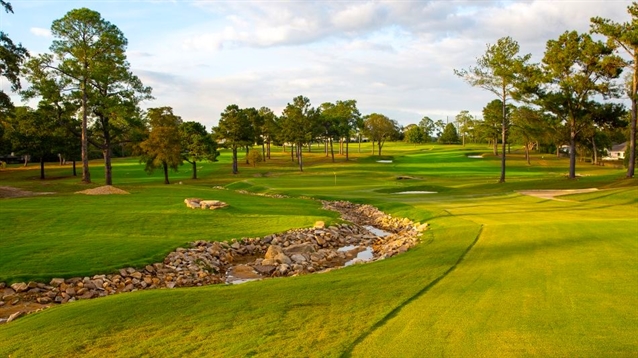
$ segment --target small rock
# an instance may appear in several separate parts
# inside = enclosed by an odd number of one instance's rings
[[[13,321],[16,319],[21,317],[25,315],[25,312],[23,311],[18,311],[9,316],[9,317],[6,322],[8,323]]]
[[[19,282],[21,283],[15,283],[11,285],[11,287],[15,292],[19,293],[27,291],[29,288],[27,284],[23,282]]]
[[[47,297],[40,297],[36,299],[37,302],[41,304],[48,304],[52,302],[51,298]]]

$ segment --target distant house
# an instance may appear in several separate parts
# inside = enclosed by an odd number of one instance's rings
[[[611,149],[607,149],[608,155],[602,158],[604,160],[610,161],[617,160],[623,160],[624,158],[628,143],[629,142],[624,142],[624,143],[613,145]]]

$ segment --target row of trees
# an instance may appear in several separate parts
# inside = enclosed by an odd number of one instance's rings
[[[218,126],[213,129],[213,134],[220,144],[232,150],[233,160],[233,174],[238,173],[238,151],[245,148],[247,155],[252,146],[259,144],[262,148],[262,159],[269,160],[271,144],[290,147],[291,160],[296,161],[303,172],[303,149],[305,145],[310,152],[312,143],[323,143],[326,155],[330,155],[334,163],[334,143],[339,142],[339,153],[345,155],[346,160],[349,160],[349,145],[352,138],[357,138],[359,146],[364,135],[373,142],[373,152],[376,145],[379,156],[386,140],[397,138],[400,128],[396,121],[390,119],[385,115],[374,113],[362,116],[357,108],[355,100],[336,101],[335,103],[327,102],[316,108],[312,106],[308,98],[300,95],[294,98],[292,103],[288,103],[280,116],[276,116],[269,108],[263,107],[258,110],[254,108],[241,108],[234,104],[228,106],[222,114]]]
[[[541,64],[530,63],[531,55],[519,55],[519,44],[510,37],[500,38],[495,45],[489,45],[485,54],[477,60],[476,66],[453,72],[472,86],[482,88],[495,94],[499,101],[500,111],[501,169],[500,183],[505,181],[506,156],[506,145],[510,127],[509,105],[511,100],[523,102],[526,106],[518,112],[519,117],[530,117],[529,120],[544,120],[549,130],[556,125],[563,127],[568,137],[570,159],[569,178],[575,178],[576,145],[591,133],[595,133],[601,129],[621,125],[622,107],[608,103],[598,103],[598,99],[619,98],[624,94],[632,101],[630,127],[630,155],[627,177],[634,177],[636,124],[636,78],[638,71],[638,5],[634,3],[627,8],[632,20],[623,24],[597,17],[591,19],[591,32],[607,36],[608,42],[595,41],[590,34],[567,31],[555,40],[549,40]],[[633,68],[633,75],[623,84],[617,80],[625,67]],[[625,50],[632,59],[628,62],[617,54],[617,50]],[[496,104],[492,105],[488,112],[492,115]]]

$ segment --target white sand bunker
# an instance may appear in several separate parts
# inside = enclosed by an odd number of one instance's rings
[[[467,158],[474,159],[483,159],[483,156],[481,155],[468,155]]]
[[[106,186],[102,186],[94,188],[75,192],[76,194],[97,195],[101,195],[122,194],[129,194],[129,193],[121,189],[113,187],[114,186],[108,185],[104,185]]]
[[[397,192],[394,194],[435,194],[438,192],[430,191],[405,191],[401,192]]]
[[[394,161],[390,160],[377,160],[378,163],[391,163]]]
[[[555,197],[564,195],[586,193],[593,192],[599,190],[596,188],[590,188],[586,189],[582,189],[560,190],[535,190],[519,191],[520,194],[532,196],[540,198],[564,201],[569,201],[562,199],[558,199]]]

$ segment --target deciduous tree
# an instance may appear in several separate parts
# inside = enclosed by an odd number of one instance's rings
[[[217,143],[213,140],[212,135],[207,132],[205,126],[198,122],[191,121],[181,123],[179,130],[181,138],[182,156],[184,160],[192,165],[192,179],[197,179],[197,163],[206,160],[214,162],[219,154],[217,150]]]
[[[233,174],[239,174],[238,167],[237,150],[251,143],[254,138],[251,129],[251,122],[245,111],[240,109],[237,105],[233,104],[228,106],[222,113],[218,125],[213,131],[217,140],[221,141],[222,146],[232,149],[232,170]]]
[[[147,139],[139,144],[142,151],[141,161],[146,163],[145,171],[151,173],[157,168],[161,167],[164,174],[164,184],[170,184],[168,174],[168,170],[170,167],[173,171],[177,171],[179,166],[183,163],[181,140],[179,129],[182,123],[181,117],[174,115],[171,107],[161,107],[159,108],[149,108],[147,114],[150,131]]]
[[[364,132],[370,139],[373,143],[373,152],[374,150],[374,143],[377,142],[378,154],[380,157],[381,155],[382,148],[386,140],[390,139],[398,135],[398,124],[383,114],[373,113],[364,117],[365,128]]]

